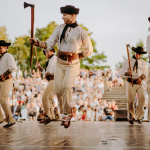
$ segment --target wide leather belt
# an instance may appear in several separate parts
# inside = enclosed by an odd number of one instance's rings
[[[133,84],[139,84],[137,83],[136,83],[138,79],[133,79]],[[127,81],[131,83],[132,83],[131,80],[131,78],[128,78]]]
[[[66,52],[58,52],[57,56],[61,59],[62,59],[66,61],[74,60],[79,59],[79,54]]]
[[[48,81],[53,80],[54,80],[54,75],[47,75],[49,76],[45,76]]]
[[[2,78],[0,78],[0,82],[1,82],[5,82],[4,81],[10,79],[12,78],[11,74],[10,74],[6,76],[5,80],[3,81],[2,81]]]

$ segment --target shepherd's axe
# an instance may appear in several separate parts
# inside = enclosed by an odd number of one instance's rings
[[[24,9],[28,7],[31,7],[31,38],[35,37],[34,36],[34,4],[29,4],[25,2],[24,3]],[[30,66],[32,66],[33,52],[33,43],[31,43],[31,47],[30,56]]]

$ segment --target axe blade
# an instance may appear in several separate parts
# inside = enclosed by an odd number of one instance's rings
[[[25,2],[24,3],[24,9],[30,6],[30,7],[34,7],[34,4],[29,4]]]
[[[130,49],[130,44],[128,44],[127,45]]]

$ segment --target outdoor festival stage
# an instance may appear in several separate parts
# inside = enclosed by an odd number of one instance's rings
[[[136,122],[134,125],[130,125],[128,122],[124,122],[120,121],[114,122],[72,122],[71,126],[67,130],[62,126],[60,126],[60,122],[52,122],[47,125],[41,125],[36,121],[32,122],[26,121],[22,123],[18,122],[14,126],[7,129],[3,127],[4,123],[0,125],[0,150],[39,150],[64,150],[62,149],[69,150],[78,150],[82,149],[89,150],[93,149],[100,150],[150,150],[150,122],[145,122],[141,125]]]

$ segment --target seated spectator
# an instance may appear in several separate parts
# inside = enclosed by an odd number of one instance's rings
[[[112,85],[113,83],[113,87],[118,87],[118,78],[117,77],[113,80]]]
[[[77,121],[78,119],[78,113],[76,107],[74,107],[72,108],[73,118],[72,116],[71,121]]]
[[[102,121],[103,113],[104,109],[104,105],[102,100],[97,101],[99,102],[99,104],[97,108],[98,112],[98,121]]]
[[[37,111],[36,107],[35,102],[32,101],[30,104],[29,108],[28,109],[28,113],[30,121],[34,121],[36,117]]]
[[[91,121],[95,120],[93,118],[94,114],[94,113],[91,108],[90,105],[87,105],[87,121]],[[93,119],[93,120],[92,120],[92,119]]]
[[[118,81],[118,86],[122,87],[123,85],[124,87],[124,82],[122,78],[119,76]]]
[[[77,104],[77,109],[78,109],[83,105],[83,101],[81,100],[79,100]]]
[[[86,101],[84,101],[84,109],[88,110],[87,109],[88,102]]]
[[[111,108],[114,110],[118,110],[118,108],[115,101],[113,100],[111,103]]]
[[[91,105],[94,109],[98,104],[97,97],[96,94],[93,98],[93,100]]]
[[[98,99],[101,99],[102,97],[101,91],[99,90],[98,89],[97,95]]]
[[[92,121],[98,121],[98,108],[97,110],[98,105],[96,105],[94,109],[94,120]]]
[[[101,92],[101,94],[104,94],[104,81],[101,79],[98,84],[98,87]]]
[[[13,105],[10,107],[14,118],[15,118],[16,122],[18,119],[19,116],[20,118],[21,110],[21,103],[19,104],[18,100],[17,102],[16,100],[15,105]]]
[[[80,118],[77,120],[87,121],[87,110],[85,109],[83,109],[81,118]]]
[[[106,121],[108,119],[112,121],[113,121],[114,110],[111,108],[111,102],[108,102],[108,107],[105,107],[104,110],[104,114],[102,118],[102,120]]]
[[[82,117],[82,113],[84,106],[85,105],[81,105],[78,109],[78,117],[81,118]]]
[[[104,109],[106,107],[108,107],[107,101],[105,100],[103,100],[103,105]]]
[[[27,97],[30,97],[32,94],[30,89],[29,86],[26,86],[26,90],[25,95],[26,93]]]

